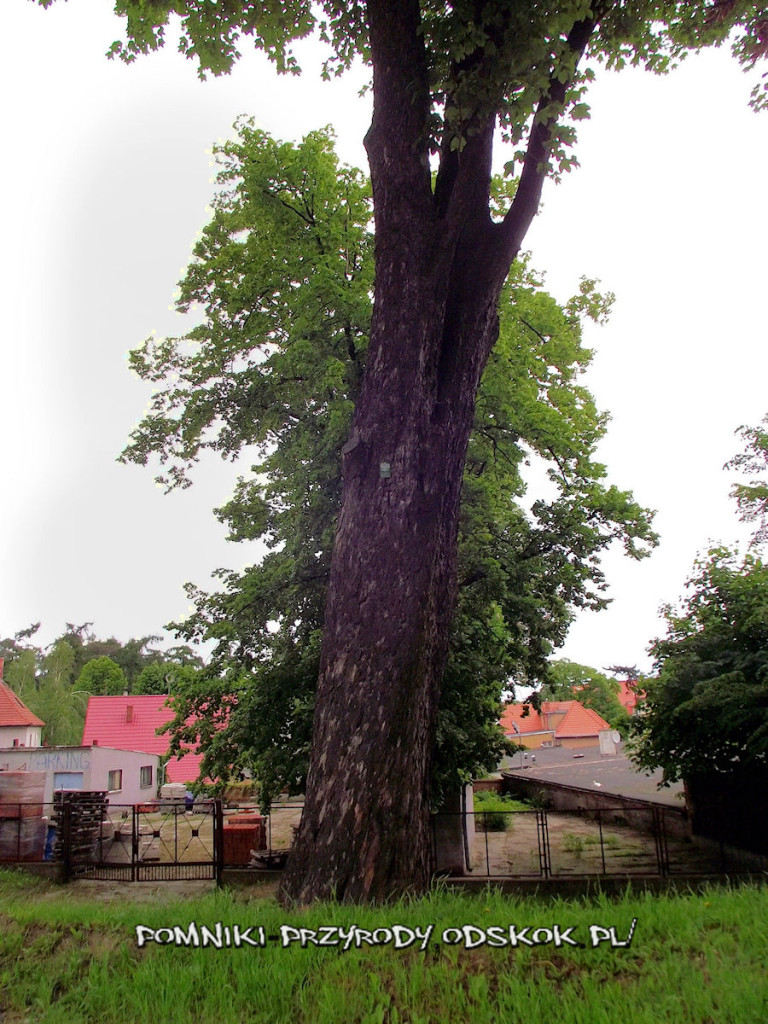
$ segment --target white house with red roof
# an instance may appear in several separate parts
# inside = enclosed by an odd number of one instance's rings
[[[508,704],[500,719],[501,727],[508,738],[530,749],[558,746],[574,749],[599,745],[599,733],[610,728],[609,724],[598,714],[575,700],[565,701],[543,701],[539,712],[530,703]]]
[[[157,730],[174,718],[172,710],[166,704],[167,697],[163,695],[125,695],[121,696],[91,696],[88,703],[82,741],[84,746],[103,746],[121,750],[142,751],[164,757],[168,752],[170,740],[167,734],[158,735]],[[165,782],[190,783],[198,779],[202,755],[192,751],[170,759],[165,766]]]
[[[46,725],[40,718],[33,714],[18,696],[2,681],[4,659],[0,658],[0,748],[25,747],[39,747],[41,743],[42,728]]]

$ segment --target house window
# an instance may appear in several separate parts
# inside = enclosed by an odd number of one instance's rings
[[[83,772],[58,772],[54,774],[54,791],[71,791],[73,790],[78,791],[83,789]]]
[[[147,766],[142,766],[140,769],[140,787],[143,788],[151,787],[153,779],[153,770],[151,765]]]
[[[122,770],[112,770],[108,772],[108,791],[113,792],[118,791],[122,789]]]

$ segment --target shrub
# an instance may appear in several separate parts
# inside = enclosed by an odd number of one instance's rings
[[[512,826],[512,812],[530,809],[519,801],[488,791],[481,791],[474,795],[474,806],[476,814],[475,821],[476,830],[483,831],[505,831]]]

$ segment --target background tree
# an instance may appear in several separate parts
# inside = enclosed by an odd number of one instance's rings
[[[735,456],[726,465],[726,469],[734,469],[752,478],[734,485],[730,494],[736,499],[740,518],[744,522],[757,524],[751,542],[753,547],[758,547],[768,542],[768,416],[757,427],[741,426],[738,431],[745,444],[744,450]]]
[[[169,694],[177,692],[182,682],[188,685],[194,682],[198,673],[196,667],[192,665],[182,665],[172,662],[153,662],[145,666],[136,678],[131,692],[138,695],[159,694]]]
[[[333,49],[331,64],[344,69],[359,54],[373,67],[373,120],[365,139],[371,170],[376,230],[376,290],[365,376],[344,453],[342,501],[327,592],[307,801],[284,885],[286,896],[303,901],[334,894],[340,899],[369,899],[427,884],[430,852],[429,792],[438,703],[456,598],[459,499],[479,380],[498,334],[498,303],[503,284],[538,207],[543,182],[551,170],[571,166],[572,123],[588,113],[581,96],[593,70],[582,59],[617,67],[632,61],[659,72],[687,50],[722,41],[737,25],[736,54],[749,65],[767,51],[763,4],[694,2],[621,4],[614,2],[436,4],[414,0],[369,0],[364,4],[290,2],[273,7],[212,4],[189,0],[147,5],[143,0],[117,0],[115,11],[126,16],[127,40],[112,49],[129,61],[161,45],[172,12],[181,15],[181,49],[215,74],[229,69],[238,55],[237,41],[244,33],[284,69],[294,67],[288,44],[317,28]],[[496,127],[515,143],[528,140],[515,157],[521,169],[518,187],[499,219],[492,217],[491,166]]]
[[[24,700],[24,694],[31,695],[36,691],[38,672],[42,669],[43,651],[31,643],[31,639],[41,627],[39,621],[11,636],[0,640],[0,657],[4,658],[3,680]]]
[[[128,690],[128,682],[124,672],[117,663],[106,655],[90,659],[83,667],[76,681],[76,688],[95,696],[108,695],[113,696],[122,694]]]
[[[122,670],[126,679],[126,688],[131,692],[134,681],[145,665],[157,661],[163,661],[166,656],[162,651],[150,648],[149,644],[163,639],[158,635],[150,635],[139,638],[132,638],[124,643],[113,637],[106,639],[98,639],[92,629],[92,623],[88,622],[78,626],[67,622],[65,631],[55,642],[64,641],[70,645],[75,653],[74,674],[77,678],[87,662],[100,657],[111,658]]]
[[[163,650],[149,648],[149,642],[161,640],[159,636],[132,638],[124,643],[112,637],[104,641],[95,636],[90,622],[79,625],[67,623],[64,633],[45,650],[34,646],[31,641],[40,627],[39,623],[0,641],[0,656],[5,659],[4,680],[46,724],[42,732],[43,743],[50,745],[78,745],[81,741],[89,695],[117,695],[125,692],[148,693],[167,693],[177,680],[191,680],[202,663],[201,658],[185,645]],[[108,650],[114,657],[106,656]]]
[[[329,132],[315,132],[296,146],[275,141],[243,119],[236,139],[214,150],[221,165],[213,219],[205,229],[180,289],[179,309],[203,306],[207,319],[181,339],[149,339],[130,358],[141,376],[160,385],[122,458],[144,463],[158,455],[163,469],[158,479],[167,487],[188,485],[190,469],[205,449],[232,456],[251,446],[261,458],[219,515],[235,541],[265,540],[270,550],[262,562],[243,573],[221,573],[225,591],[211,595],[189,588],[198,612],[178,629],[190,640],[218,642],[207,670],[174,689],[177,717],[170,730],[182,742],[200,742],[206,755],[201,775],[225,781],[232,772],[246,771],[259,782],[264,804],[280,791],[304,789],[332,539],[340,507],[342,450],[363,372],[370,320],[371,250],[368,183],[358,170],[338,166]],[[605,470],[592,456],[608,422],[578,378],[591,357],[580,341],[583,318],[604,319],[609,304],[588,281],[565,308],[557,304],[522,263],[504,293],[500,338],[484,374],[467,461],[462,502],[458,609],[441,701],[433,773],[433,798],[499,762],[505,743],[498,725],[500,694],[511,678],[533,681],[545,672],[548,655],[563,642],[576,606],[599,608],[606,604],[598,556],[615,539],[637,558],[655,541],[647,514],[625,493],[604,484]],[[526,463],[533,459],[549,469],[551,497],[523,508]],[[186,723],[190,715],[202,722],[216,712],[228,727],[199,738]]]
[[[87,695],[73,690],[73,680],[75,653],[71,645],[62,640],[53,643],[47,653],[31,644],[31,639],[39,628],[40,623],[0,642],[0,656],[5,657],[4,680],[19,696],[34,714],[45,723],[41,736],[42,742],[48,745],[75,745],[81,743]]]
[[[591,667],[563,659],[550,662],[547,672],[546,681],[539,691],[539,700],[577,700],[585,706],[592,709],[614,728],[625,734],[628,730],[630,718],[626,710],[618,700],[618,695],[620,688],[618,681]]]
[[[694,573],[687,583],[688,593],[679,609],[668,605],[664,610],[668,634],[651,646],[657,678],[646,681],[647,696],[641,713],[635,716],[636,742],[634,756],[641,768],[663,768],[665,783],[698,774],[726,774],[768,764],[768,568],[750,554],[739,560],[735,553],[718,547],[695,563]]]
[[[42,664],[42,672],[38,679],[36,692],[26,701],[31,710],[45,722],[42,737],[43,742],[49,746],[62,745],[77,745],[81,743],[88,696],[86,692],[73,687],[73,676],[75,661],[75,653],[71,645],[61,640],[52,645]]]

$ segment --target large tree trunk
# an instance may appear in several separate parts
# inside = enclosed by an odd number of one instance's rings
[[[282,888],[283,898],[304,903],[323,898],[357,901],[382,899],[404,891],[421,891],[428,883],[431,859],[429,780],[440,685],[448,650],[450,623],[455,601],[458,513],[464,464],[480,377],[498,332],[497,305],[501,286],[539,203],[549,121],[535,123],[517,196],[503,223],[494,225],[488,212],[494,115],[479,116],[460,143],[446,136],[434,191],[429,163],[430,88],[417,0],[370,0],[367,6],[374,71],[374,118],[366,142],[370,162],[376,226],[376,277],[373,321],[364,382],[343,456],[344,491],[331,567],[305,808]]]
[[[472,422],[480,362],[467,372],[439,370],[412,357],[413,352],[439,349],[433,337],[443,335],[445,319],[429,300],[428,290],[411,287],[410,297],[395,291],[389,302],[377,299],[379,372],[367,376],[344,459],[343,507],[333,555],[305,810],[284,886],[285,895],[301,902],[319,898],[368,900],[427,885],[430,867],[429,777],[440,683],[445,663],[454,598],[459,499],[467,444]],[[495,302],[487,302],[482,322],[474,324],[475,337],[488,349],[496,334]]]

